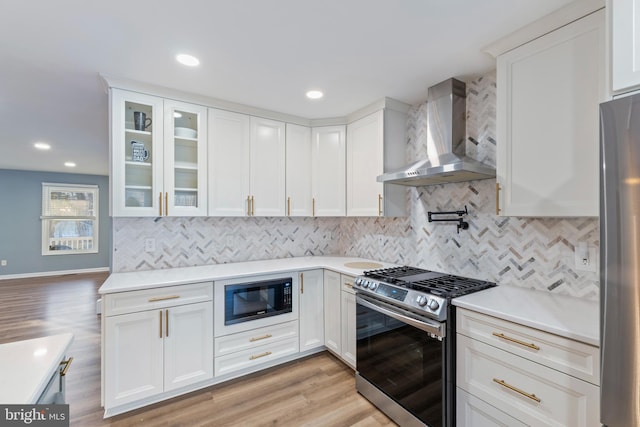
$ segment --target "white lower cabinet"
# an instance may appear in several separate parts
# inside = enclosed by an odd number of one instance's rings
[[[356,369],[356,309],[355,292],[353,289],[354,278],[349,276],[341,275],[341,351],[341,356],[343,360],[353,368]]]
[[[299,296],[299,315],[300,349],[301,352],[318,348],[324,346],[325,339],[324,334],[324,300],[323,283],[324,277],[323,270],[313,270],[299,273],[299,283],[300,287]]]
[[[104,406],[107,413],[122,405],[129,405],[129,409],[149,403],[146,399],[187,386],[213,379],[213,320],[212,283],[170,287],[170,295],[162,288],[105,295],[103,300],[105,308],[103,323],[103,386]],[[197,293],[209,301],[181,304],[181,296],[188,302]],[[138,311],[121,314],[113,314],[125,311],[124,306]],[[140,301],[144,298],[147,302],[146,311]],[[209,291],[203,294],[203,289]]]
[[[566,350],[555,344],[552,335],[531,328],[483,315],[476,320],[472,311],[459,309],[457,313],[458,328],[456,361],[457,365],[457,387],[469,395],[458,393],[457,408],[457,425],[464,426],[488,425],[569,426],[582,427],[599,426],[599,386],[569,374],[571,370],[561,367],[584,365],[584,361],[592,359],[587,344],[575,342],[577,350],[568,345]],[[490,338],[483,332],[488,324],[492,331]],[[505,414],[522,424],[512,424]],[[556,336],[565,346],[567,340]],[[490,339],[496,339],[496,345],[491,345]]]
[[[337,356],[341,356],[341,301],[341,282],[340,274],[329,270],[324,271],[324,308],[325,314],[324,319],[325,341],[325,346]]]
[[[342,275],[328,270],[324,272],[325,335],[325,346],[333,353],[350,366],[355,369],[356,365],[356,314],[355,291],[352,289],[354,278],[346,275]]]
[[[486,427],[526,427],[527,425],[519,421],[458,387],[456,391],[457,406],[456,407],[456,425],[461,426]]]
[[[215,338],[215,377],[221,376],[243,370],[250,371],[253,367],[257,369],[266,363],[282,357],[291,355],[299,352],[298,333],[298,321],[292,321]]]

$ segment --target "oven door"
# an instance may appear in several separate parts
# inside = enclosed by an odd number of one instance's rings
[[[420,317],[395,306],[359,293],[356,298],[357,356],[357,374],[423,423],[433,427],[445,425],[446,418],[444,400],[446,383],[445,360],[445,324]],[[402,424],[410,424],[404,420],[397,420]]]

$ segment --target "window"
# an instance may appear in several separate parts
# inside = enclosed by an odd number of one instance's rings
[[[98,187],[94,185],[78,185],[42,183],[42,255],[98,253]]]

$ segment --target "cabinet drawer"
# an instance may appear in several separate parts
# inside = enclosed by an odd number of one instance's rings
[[[355,278],[351,277],[352,276],[341,275],[341,286],[343,291],[346,291],[355,294],[355,290],[353,288]]]
[[[221,337],[215,339],[215,357],[255,348],[285,339],[294,338],[298,337],[298,321],[293,321],[256,329],[249,331],[233,334]]]
[[[215,376],[220,376],[244,369],[249,369],[282,357],[298,353],[299,349],[299,345],[297,337],[283,340],[260,346],[246,350],[229,354],[215,358]]]
[[[201,283],[157,288],[110,294],[103,295],[104,307],[104,312],[106,316],[111,316],[160,308],[207,301],[213,300],[213,282],[205,282]]]
[[[456,425],[459,427],[474,427],[478,426],[487,427],[526,427],[526,425],[512,417],[472,395],[457,387],[456,390]]]
[[[584,380],[596,385],[600,384],[600,355],[599,348],[569,339],[472,311],[461,309],[457,309],[457,332],[520,356]]]
[[[599,427],[599,387],[473,339],[457,333],[457,386],[528,425],[539,426],[552,426]]]

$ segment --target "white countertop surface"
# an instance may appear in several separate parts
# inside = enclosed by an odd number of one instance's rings
[[[119,273],[111,274],[104,283],[99,290],[99,294],[105,294],[151,288],[193,283],[201,281],[221,280],[231,278],[288,271],[301,271],[322,268],[353,276],[361,275],[364,270],[397,266],[393,264],[353,257],[319,256],[310,256],[268,260],[264,260],[212,265],[143,271]],[[378,263],[381,267],[373,266],[369,268],[352,268],[344,265],[353,262]]]
[[[534,328],[599,347],[599,306],[597,302],[563,295],[506,285],[501,285],[496,287],[454,299],[454,305],[492,316],[522,324]]]
[[[66,353],[73,339],[72,333],[62,334],[22,341],[13,342],[0,345],[0,404],[34,404],[43,392],[51,377],[58,368]]]

